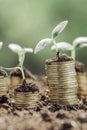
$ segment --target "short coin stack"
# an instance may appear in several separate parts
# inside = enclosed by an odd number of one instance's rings
[[[5,96],[3,95],[7,95],[9,88],[9,81],[8,77],[0,76],[0,97]]]
[[[78,87],[76,77],[75,67],[75,63],[72,59],[72,61],[58,62],[54,62],[46,63],[46,68],[45,66],[47,79],[48,93],[48,98],[50,102],[57,103],[64,105],[69,105],[78,104],[79,101],[77,97],[77,91]]]
[[[18,92],[14,95],[15,105],[15,106],[19,107],[28,108],[33,108],[37,107],[38,104],[40,99],[40,96],[38,92],[33,93],[31,92]]]
[[[27,83],[25,79],[22,83],[22,84],[19,85],[15,88],[14,93],[14,105],[18,107],[27,108],[33,108],[37,107],[40,100],[40,96],[38,86],[37,88],[36,84],[32,83]]]
[[[87,80],[86,76],[87,78],[86,73],[82,72],[84,73],[81,72],[77,72],[77,76],[78,86],[79,90],[78,91],[78,95],[80,99],[86,99],[87,97]]]

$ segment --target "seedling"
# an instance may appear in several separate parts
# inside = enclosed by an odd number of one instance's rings
[[[83,47],[87,46],[87,37],[79,37],[75,39],[72,43],[73,48],[71,52],[71,56],[74,60],[76,56],[76,49],[80,48],[78,47]]]
[[[24,76],[23,66],[25,58],[25,55],[27,52],[32,53],[33,51],[33,49],[31,48],[23,48],[20,46],[16,44],[12,43],[11,45],[10,43],[8,47],[14,52],[18,54],[19,66],[19,68],[22,74],[23,80],[25,80],[25,74]]]
[[[58,35],[59,34],[63,31],[66,26],[68,22],[69,21],[63,21],[54,28],[51,35],[51,38],[44,39],[39,42],[35,48],[35,52],[33,53],[36,53],[43,49],[50,44],[53,43],[51,50],[55,50],[57,54],[58,58],[55,57],[50,59],[46,60],[45,69],[47,78],[48,94],[47,92],[48,100],[51,102],[65,105],[70,104],[78,104],[77,94],[77,87],[75,75],[75,64],[74,60],[70,57],[66,55],[61,55],[60,57],[60,51],[65,50],[72,50],[72,45],[66,42],[59,42],[57,43],[55,39]],[[71,84],[72,80],[73,78],[73,84]]]
[[[11,45],[10,43],[8,47],[14,52],[18,54],[19,63],[18,67],[7,68],[0,66],[1,69],[11,70],[20,69],[20,70],[22,74],[23,80],[25,80],[25,74],[24,76],[23,66],[25,58],[25,54],[28,52],[32,53],[33,51],[33,49],[31,48],[23,48],[20,46],[16,44],[12,43]]]
[[[53,44],[56,48],[56,52],[58,55],[59,51],[58,49],[60,48],[57,48],[57,44],[55,40],[55,39],[64,29],[68,23],[67,19],[66,21],[64,21],[58,24],[53,30],[51,34],[51,38],[47,38],[42,40],[36,45],[34,53],[35,53],[35,54],[43,49],[47,46],[51,44],[52,42]]]
[[[60,55],[59,56],[60,51],[65,50],[72,50],[72,45],[68,44],[70,43],[64,42],[61,42],[57,43],[51,47],[51,50],[58,50],[57,55],[60,57],[58,58],[54,58],[46,60],[45,70],[46,70],[47,79],[48,91],[47,96],[49,101],[52,102],[58,103],[63,105],[74,104],[78,104],[78,99],[76,94],[77,92],[77,84],[76,80],[77,82],[75,75],[76,75],[75,68],[75,61],[70,57],[64,54]],[[73,78],[73,82],[72,84],[72,80]]]
[[[78,97],[81,99],[86,99],[87,97],[87,86],[86,88],[87,84],[86,75],[84,67],[84,64],[80,63],[81,62],[76,62],[76,66],[75,67],[77,75],[78,86],[79,90],[78,91]],[[87,37],[79,37],[75,39],[72,44],[73,48],[71,52],[72,59],[73,57],[75,60],[76,54],[76,49],[83,48],[81,47],[86,47],[87,45]]]

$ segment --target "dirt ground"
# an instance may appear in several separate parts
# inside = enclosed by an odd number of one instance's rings
[[[14,107],[9,101],[9,99],[5,97],[2,98],[4,99],[0,99],[0,130],[87,130],[87,104],[86,102],[83,104],[71,106],[63,106],[58,104],[54,104],[48,103],[44,94],[45,94],[45,90],[47,86],[46,87],[45,77],[43,77],[39,76],[41,77],[36,79],[39,79],[34,82],[39,86],[39,89],[42,96],[39,104],[37,108],[33,109],[22,109]]]

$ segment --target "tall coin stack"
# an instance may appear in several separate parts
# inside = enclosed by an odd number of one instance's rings
[[[40,99],[40,96],[38,92],[33,93],[31,92],[16,92],[14,96],[15,103],[14,101],[15,105],[15,106],[25,108],[33,108],[37,107],[38,104]]]
[[[48,93],[48,100],[51,102],[60,104],[65,105],[71,105],[78,104],[79,102],[77,95],[78,86],[77,83],[75,68],[75,63],[72,59],[72,61],[65,61],[59,62],[59,61],[57,62],[53,61],[49,63],[49,62],[47,63],[46,61],[46,67],[45,65],[47,79]]]

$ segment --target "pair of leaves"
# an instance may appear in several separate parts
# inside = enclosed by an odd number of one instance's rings
[[[23,48],[17,44],[11,43],[13,44],[9,44],[8,48],[9,47],[12,51],[17,53],[21,51],[28,52],[32,53],[33,51],[33,49],[31,48]],[[2,48],[3,42],[0,42],[0,48]]]
[[[53,39],[49,38],[44,39],[42,40],[36,45],[34,53],[35,53],[35,54],[43,49],[47,46],[52,43],[52,40],[57,36],[59,35],[57,34],[60,34],[64,29],[68,23],[67,19],[66,21],[64,21],[60,23],[53,29],[52,33],[52,37]]]
[[[27,52],[28,52],[32,53],[33,51],[33,49],[31,48],[23,48],[17,44],[12,43],[13,44],[9,44],[8,48],[9,47],[13,52],[18,53],[22,51]]]

